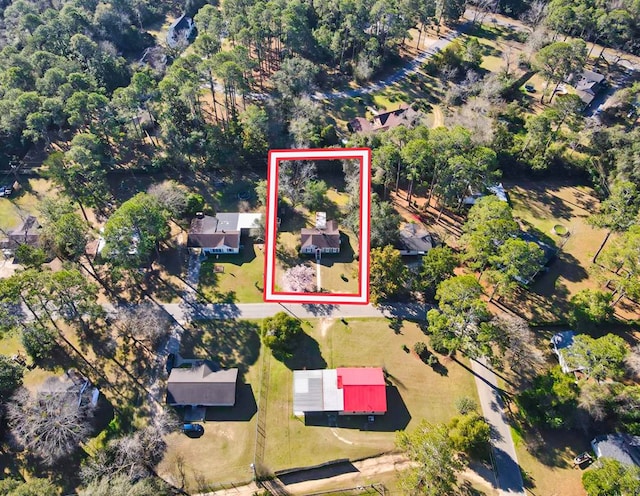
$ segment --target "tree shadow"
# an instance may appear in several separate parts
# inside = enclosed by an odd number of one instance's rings
[[[257,324],[246,320],[204,320],[192,323],[182,337],[180,354],[185,357],[210,358],[215,360],[224,368],[237,367],[242,375],[256,362],[261,346]]]
[[[292,347],[293,351],[290,353],[273,350],[273,356],[291,370],[318,369],[326,369],[327,363],[323,357],[318,343],[314,338],[303,332],[297,338]]]
[[[328,317],[332,316],[335,312],[339,311],[340,307],[339,305],[331,304],[302,304],[302,306],[306,311],[310,313],[316,317]]]

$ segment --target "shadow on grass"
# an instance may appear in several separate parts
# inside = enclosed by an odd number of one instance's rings
[[[313,468],[306,470],[298,470],[287,473],[277,473],[278,478],[284,485],[288,485],[313,480],[318,480],[330,478],[346,474],[360,472],[351,462],[345,461],[339,461],[339,462],[326,465],[321,467]]]
[[[260,341],[257,324],[246,320],[232,320],[203,320],[193,323],[191,328],[184,332],[181,343],[181,355],[185,357],[211,358],[219,363],[223,368],[238,367],[241,374],[246,373],[247,369],[257,361],[260,348]]]
[[[327,363],[322,356],[318,342],[314,338],[303,332],[296,340],[292,353],[285,353],[273,350],[273,356],[291,370],[314,369],[326,369]]]
[[[339,415],[325,412],[305,414],[305,426],[316,426],[335,427],[349,429],[354,429],[364,431],[387,432],[394,432],[400,430],[404,430],[411,420],[411,416],[397,387],[393,386],[386,386],[386,392],[388,411],[383,415],[379,415],[373,416],[374,420],[369,422],[369,415]]]
[[[254,393],[250,384],[241,383],[237,385],[236,396],[236,404],[232,407],[210,407],[206,408],[205,421],[250,421],[257,412],[257,405]]]

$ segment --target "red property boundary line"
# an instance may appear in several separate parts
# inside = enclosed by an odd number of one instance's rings
[[[268,158],[266,231],[265,238],[264,302],[327,304],[369,304],[369,263],[370,215],[371,185],[371,150],[367,148],[335,148],[333,149],[310,149],[270,150]],[[360,208],[358,293],[318,293],[306,292],[300,293],[275,291],[275,276],[278,196],[278,169],[281,161],[292,160],[344,160],[347,159],[360,160]]]

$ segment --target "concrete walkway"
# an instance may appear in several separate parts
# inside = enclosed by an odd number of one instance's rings
[[[503,411],[505,406],[500,394],[495,373],[486,365],[485,358],[477,360],[471,360],[471,364],[474,374],[483,414],[491,427],[492,447],[497,475],[499,495],[512,495],[525,496],[523,481],[509,424]]]

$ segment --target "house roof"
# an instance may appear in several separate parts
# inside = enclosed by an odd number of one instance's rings
[[[554,247],[544,242],[536,236],[530,232],[520,231],[518,235],[521,239],[528,242],[532,242],[536,244],[543,250],[544,254],[544,258],[543,263],[546,267],[555,257],[557,253],[557,249]]]
[[[558,358],[559,363],[563,372],[568,373],[575,371],[585,369],[581,366],[575,367],[570,367],[566,362],[566,350],[573,345],[575,334],[572,330],[560,332],[552,336],[551,341],[554,352]]]
[[[306,412],[319,412],[323,411],[344,412],[386,412],[387,408],[386,399],[386,386],[383,373],[381,368],[344,368],[321,370],[304,370],[294,371],[294,397],[293,406],[295,415],[300,415]]]
[[[431,235],[425,230],[416,224],[414,223],[409,223],[400,231],[399,235],[398,246],[401,251],[425,253],[433,248],[433,241]]]
[[[326,221],[326,228],[321,230],[316,228],[305,228],[301,229],[301,247],[314,246],[320,248],[340,248],[340,235],[337,221],[333,220]]]
[[[39,244],[41,227],[36,217],[29,214],[17,228],[7,233],[7,239],[3,240],[2,244],[2,248],[10,248],[14,249],[22,244],[35,245]]]
[[[582,73],[577,79],[577,81],[575,85],[575,89],[579,91],[593,91],[594,87],[601,83],[605,80],[605,76],[597,72],[585,69]]]
[[[633,436],[623,433],[615,433],[596,437],[591,443],[593,450],[598,458],[604,457],[614,459],[624,464],[640,466],[640,436]]]
[[[357,117],[349,122],[349,126],[353,132],[365,132],[391,129],[403,125],[412,125],[420,112],[413,110],[409,105],[402,105],[397,109],[375,115],[370,122],[364,117]]]
[[[238,248],[240,243],[240,231],[234,227],[238,224],[237,219],[238,214],[219,214],[215,217],[211,216],[196,217],[192,221],[189,232],[187,242],[187,247],[200,248],[213,248],[225,246],[232,248]],[[226,230],[226,226],[232,226],[234,226]],[[226,215],[227,217],[219,218]]]
[[[337,368],[337,374],[338,388],[344,390],[344,404],[343,411],[348,412],[386,412],[387,408],[386,395],[386,385],[383,372],[381,368]]]
[[[173,368],[169,376],[167,388],[167,404],[184,405],[225,406],[231,406],[235,405],[236,385],[238,373],[238,368],[226,369],[220,369],[211,362],[206,360],[190,368]]]
[[[344,391],[337,388],[337,371],[334,369],[327,369],[323,370],[302,370],[294,371],[294,397],[293,406],[294,414],[301,415],[305,412],[338,411],[342,411],[343,407],[343,399]]]

